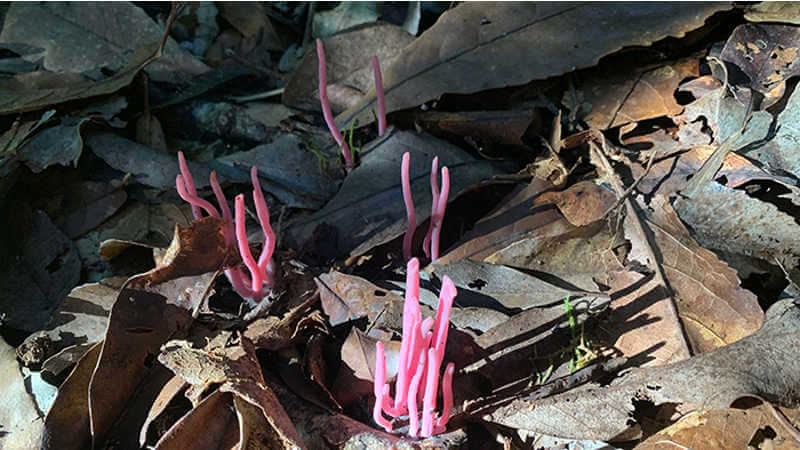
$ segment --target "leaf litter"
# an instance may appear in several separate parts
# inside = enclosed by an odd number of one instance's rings
[[[357,26],[340,18],[352,5],[223,5],[197,7],[125,4],[76,10],[65,5],[11,6],[4,16],[2,66],[15,68],[0,83],[0,104],[6,129],[0,137],[0,205],[4,210],[0,304],[4,408],[21,414],[3,421],[0,443],[4,448],[348,448],[375,446],[456,448],[502,442],[511,448],[560,443],[659,446],[665,442],[695,448],[797,442],[800,370],[794,341],[800,322],[797,229],[800,199],[793,145],[798,139],[797,24],[792,8],[714,5],[455,5],[445,9],[369,3]],[[456,365],[451,387],[417,394],[448,417],[424,440],[407,435],[413,415],[381,400],[395,427],[390,434],[374,422],[375,394],[414,377],[407,327],[448,338],[442,359]],[[310,43],[322,29],[340,31],[325,38],[331,102],[354,158],[354,167],[344,167],[318,115],[317,59]],[[237,276],[263,245],[277,248],[262,281]],[[457,291],[449,320],[437,329],[439,294],[451,282]],[[405,277],[404,239],[422,266],[419,288]],[[270,294],[258,303],[241,296],[243,280],[269,284]],[[441,232],[441,257],[422,252],[423,228]],[[448,168],[447,208],[432,208],[442,166]],[[222,214],[203,218],[190,209],[213,195]],[[372,54],[384,69],[385,106],[373,83]],[[61,24],[65,34],[57,47],[48,36],[60,27],[36,31],[33,23]],[[378,136],[370,125],[386,110],[392,127]],[[415,204],[416,229],[407,230],[406,189]],[[423,363],[428,387],[438,387],[439,372]],[[407,15],[420,25],[419,38],[403,30]],[[410,153],[409,187],[401,177],[403,153]],[[236,219],[226,214],[225,197],[244,193],[234,201]],[[408,323],[409,305],[419,300],[419,323]],[[199,183],[190,188],[176,175],[189,171]],[[52,401],[38,383],[60,385]],[[189,166],[180,170],[176,151],[183,150]]]

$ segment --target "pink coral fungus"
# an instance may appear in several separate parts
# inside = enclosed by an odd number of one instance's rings
[[[354,163],[350,149],[341,132],[336,125],[327,95],[327,74],[325,53],[323,44],[321,40],[317,38],[316,43],[316,47],[318,59],[318,88],[321,107],[326,124],[332,136],[341,150],[347,171],[350,172],[354,167]],[[372,56],[371,63],[373,68],[377,102],[377,117],[379,132],[379,136],[383,136],[386,130],[387,124],[386,118],[384,93],[380,66],[377,56]]]
[[[217,180],[215,172],[211,172],[210,183],[222,213],[221,217],[226,223],[224,230],[226,242],[229,246],[233,246],[235,240],[243,262],[248,270],[249,276],[238,265],[225,270],[226,275],[236,292],[246,299],[257,303],[270,294],[274,281],[275,270],[272,259],[275,247],[275,235],[270,225],[268,208],[258,178],[257,167],[251,167],[251,179],[253,186],[253,198],[263,235],[263,246],[258,261],[253,258],[246,235],[244,207],[244,194],[239,194],[235,200],[235,216],[231,216],[231,211],[221,187]],[[191,174],[183,154],[178,152],[180,173],[176,178],[176,188],[180,197],[192,206],[193,215],[196,220],[203,217],[202,211],[211,216],[220,217],[219,211],[208,201],[199,197]]]
[[[428,437],[445,431],[453,403],[452,381],[455,368],[452,362],[447,364],[441,382],[443,402],[441,413],[437,418],[435,411],[439,385],[439,378],[448,333],[450,312],[457,292],[453,282],[444,275],[435,319],[427,318],[422,321],[419,304],[419,261],[414,257],[408,262],[401,346],[398,371],[393,400],[390,394],[390,388],[386,381],[386,363],[383,342],[377,342],[374,384],[375,403],[372,419],[387,431],[392,431],[392,423],[384,417],[383,413],[396,418],[407,414],[409,418],[408,434],[412,437]],[[418,403],[422,399],[422,422],[420,427]]]
[[[450,186],[449,170],[446,166],[441,168],[442,181],[441,192],[439,189],[437,177],[438,157],[434,157],[431,168],[430,181],[432,200],[430,224],[423,242],[423,251],[433,262],[439,258],[439,247],[441,231],[447,204]],[[403,197],[407,212],[408,227],[403,242],[403,254],[406,261],[411,257],[412,238],[416,228],[416,219],[411,191],[409,170],[410,162],[410,156],[407,151],[402,157],[401,170],[401,184]]]

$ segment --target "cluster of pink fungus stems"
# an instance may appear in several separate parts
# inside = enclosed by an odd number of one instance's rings
[[[270,223],[269,211],[259,182],[257,168],[253,166],[250,173],[253,186],[252,193],[257,215],[263,233],[263,245],[258,261],[253,257],[249,245],[246,232],[245,203],[244,194],[236,195],[233,216],[221,187],[213,170],[210,175],[210,184],[221,210],[222,214],[208,201],[198,196],[192,176],[182,152],[178,152],[180,174],[176,178],[176,188],[180,197],[191,205],[195,220],[201,219],[204,211],[207,215],[223,219],[225,225],[223,232],[227,246],[233,246],[235,240],[242,260],[249,273],[245,273],[240,264],[226,269],[225,274],[236,292],[245,299],[257,303],[270,294],[274,281],[275,268],[272,259],[275,248],[276,239]]]
[[[320,39],[316,39],[316,47],[318,59],[318,87],[321,107],[326,124],[332,136],[341,150],[345,165],[348,173],[353,170],[354,164],[351,151],[341,132],[336,125],[328,99],[327,90],[327,80],[326,61],[323,43]],[[374,74],[375,85],[377,101],[377,116],[379,136],[384,136],[387,125],[385,110],[385,100],[380,65],[377,56],[373,56],[371,60]]]
[[[384,417],[384,413],[395,418],[408,415],[409,421],[408,435],[412,437],[428,437],[444,432],[453,406],[452,381],[455,369],[454,363],[448,363],[441,380],[443,402],[441,412],[437,417],[436,406],[441,368],[448,334],[450,313],[457,291],[452,281],[444,275],[435,319],[430,317],[422,321],[419,303],[419,260],[413,257],[407,264],[407,272],[402,335],[397,376],[394,388],[394,398],[390,394],[390,386],[386,382],[386,362],[383,342],[377,341],[376,346],[374,393],[376,399],[373,411],[373,420],[388,432],[392,431],[393,423]],[[419,406],[422,401],[421,424]]]
[[[423,252],[432,261],[436,261],[439,256],[439,245],[442,226],[446,209],[450,186],[449,170],[446,166],[441,169],[442,184],[440,192],[437,179],[438,163],[438,157],[434,157],[431,168],[430,182],[432,197],[431,214],[429,227],[423,242]],[[407,151],[402,157],[401,168],[401,184],[404,202],[406,207],[408,227],[403,240],[403,255],[405,260],[409,260],[412,256],[412,245],[413,237],[416,227],[416,218],[411,191],[409,170],[410,162],[410,155]]]
[[[431,179],[431,190],[433,199],[430,224],[423,243],[423,250],[427,258],[433,261],[439,258],[439,239],[449,192],[449,172],[447,167],[441,168],[442,182],[441,194],[437,182],[438,156],[432,160]],[[354,167],[351,151],[341,132],[336,125],[327,95],[327,81],[326,60],[323,42],[317,38],[316,45],[318,60],[318,87],[321,107],[326,124],[332,136],[341,150],[348,174]],[[410,186],[409,167],[410,154],[405,152],[402,159],[401,174],[403,197],[407,212],[408,228],[404,238],[403,247],[403,254],[406,262],[412,257],[411,250],[413,235],[416,228],[416,219]],[[378,135],[384,136],[387,126],[385,100],[381,70],[377,56],[372,56],[371,61],[374,75],[377,109]]]

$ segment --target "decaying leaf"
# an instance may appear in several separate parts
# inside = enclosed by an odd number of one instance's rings
[[[585,181],[574,184],[564,191],[546,192],[535,199],[534,204],[539,205],[553,203],[571,224],[577,226],[583,226],[604,218],[607,209],[614,205],[616,198],[612,191],[589,181]]]
[[[356,26],[362,24],[370,23],[376,21],[380,15],[380,5],[376,2],[343,2],[331,10],[321,11],[314,15],[313,24],[313,36],[326,37]]]
[[[762,325],[763,313],[754,294],[740,287],[736,272],[718,259],[714,253],[699,246],[690,235],[676,213],[663,197],[657,197],[651,204],[653,212],[648,224],[653,234],[662,259],[661,264],[670,286],[677,295],[677,308],[695,352],[706,352],[734,342],[755,332]]]
[[[177,376],[173,376],[163,387],[156,398],[153,402],[146,418],[141,428],[139,436],[139,443],[141,447],[145,447],[148,439],[148,432],[151,424],[158,420],[168,407],[173,400],[179,395],[183,393],[189,385],[183,379]]]
[[[683,107],[677,103],[674,94],[681,82],[690,77],[699,76],[699,54],[670,64],[647,68],[632,74],[626,71],[619,72],[617,66],[605,69],[608,73],[588,72],[588,81],[578,86],[583,93],[583,100],[591,105],[591,110],[584,120],[593,128],[604,130],[632,122],[637,122],[662,116],[672,116],[683,112]]]
[[[673,300],[651,274],[645,275],[636,272],[619,270],[608,274],[612,297],[608,321],[601,328],[602,332],[607,333],[606,338],[621,354],[638,367],[655,366],[683,360],[691,356],[683,345],[683,327],[667,304]]]
[[[320,275],[315,281],[320,291],[322,308],[333,327],[365,316],[373,326],[378,321],[385,326],[391,328],[398,328],[402,321],[403,297],[381,288],[361,278],[347,275],[337,272]]]
[[[248,325],[243,334],[247,338],[251,340],[257,349],[265,349],[275,351],[290,346],[300,330],[306,327],[312,327],[319,313],[315,311],[309,313],[310,308],[319,300],[319,295],[312,295],[302,303],[293,308],[281,318],[271,315],[264,318],[259,318]]]
[[[604,5],[500,3],[491,5],[465,3],[444,13],[436,24],[404,49],[398,62],[385,67],[383,77],[386,94],[386,111],[390,112],[416,106],[447,93],[470,93],[488,89],[522,84],[533,80],[546,78],[596,64],[601,57],[626,46],[645,45],[667,36],[680,36],[702,25],[706,18],[718,11],[729,9],[730,4],[720,3],[687,6],[666,3]],[[352,120],[358,120],[360,125],[371,123],[375,93],[372,89],[363,100],[337,117],[339,128],[346,128]],[[625,26],[595,26],[599,23],[625,23]],[[575,30],[568,39],[563,38],[564,29]],[[476,70],[475,76],[463,76],[464,70]]]
[[[323,42],[326,58],[329,101],[333,110],[337,112],[345,109],[358,101],[362,95],[374,86],[373,74],[370,59],[373,55],[377,56],[383,70],[395,61],[399,52],[414,38],[400,27],[386,23],[377,23],[325,38]],[[281,99],[283,104],[294,108],[321,111],[318,93],[318,59],[315,51],[308,51],[288,82]],[[342,7],[347,8],[347,4],[343,2]]]
[[[745,448],[754,444],[769,445],[766,441],[770,441],[776,450],[784,450],[797,449],[799,445],[786,430],[786,426],[777,420],[774,414],[770,413],[767,406],[763,404],[745,409],[734,408],[700,411],[685,416],[670,426],[640,443],[637,447],[643,450],[653,450],[663,448],[664,445],[679,446],[691,448],[720,449]]]
[[[263,4],[256,2],[218,2],[217,5],[220,11],[221,16],[229,22],[245,37],[254,37],[262,34],[261,43],[266,49],[273,50],[282,50],[285,48],[278,34],[275,30]]]
[[[444,264],[434,263],[425,270],[441,276],[447,275],[454,282],[458,289],[458,305],[468,306],[480,306],[503,310],[527,309],[532,307],[552,304],[562,301],[565,297],[576,294],[576,292],[506,266],[467,260],[460,260]]]
[[[795,26],[775,24],[744,24],[737,27],[727,41],[720,56],[722,60],[731,62],[737,65],[750,79],[750,87],[759,92],[766,94],[790,77],[800,73],[800,29]]]
[[[249,183],[251,166],[258,167],[260,182],[264,190],[277,198],[288,207],[294,208],[315,209],[322,207],[336,192],[338,183],[321,170],[319,156],[305,148],[300,138],[292,134],[286,134],[268,144],[260,145],[246,152],[238,152],[218,159],[213,166],[220,173],[233,181]]]
[[[675,203],[675,208],[679,215],[694,231],[694,237],[703,245],[713,249],[760,258],[770,262],[777,260],[787,267],[795,267],[800,259],[800,247],[798,225],[794,218],[780,210],[773,204],[748,196],[746,192],[732,189],[711,181],[692,199],[680,198]]]
[[[800,25],[800,6],[792,2],[761,2],[756,4],[748,5],[744,17],[747,20],[753,22],[769,22],[788,23]]]
[[[347,405],[357,400],[373,391],[373,383],[375,367],[375,345],[378,340],[367,335],[354,326],[341,348],[341,354],[342,366],[332,388],[333,395],[340,404]],[[386,378],[388,382],[396,376],[397,372],[401,342],[397,340],[388,342],[384,341],[386,361]]]
[[[193,448],[206,450],[214,450],[222,448],[234,448],[239,441],[239,429],[236,412],[231,406],[233,395],[217,390],[204,399],[170,428],[160,439],[154,447],[159,450]]]
[[[27,84],[14,80],[0,83],[0,113],[5,114],[16,113],[36,110],[62,103],[102,95],[110,94],[130,84],[136,75],[153,60],[160,46],[160,42],[154,42],[137,50],[130,57],[128,64],[112,76],[97,81],[85,79],[76,80],[69,78],[69,82],[54,87],[44,83],[40,86]]]
[[[642,408],[663,407],[683,415],[702,408],[711,409],[727,408],[735,400],[743,396],[755,395],[786,406],[800,405],[797,381],[800,377],[800,363],[783,350],[794,345],[797,330],[800,325],[800,307],[791,300],[783,300],[773,305],[768,312],[765,323],[756,333],[725,347],[677,363],[634,371],[606,386],[587,386],[578,390],[531,402],[519,399],[491,411],[483,418],[503,425],[551,435],[577,439],[597,439],[607,441],[621,441],[640,437],[647,415]]]
[[[535,233],[537,229],[558,226],[552,224],[558,223],[561,216],[556,209],[548,205],[535,207],[534,202],[535,198],[544,192],[555,187],[549,182],[535,178],[529,184],[518,187],[501,202],[498,207],[476,223],[474,228],[469,232],[443,256],[439,259],[439,263],[445,263],[461,259],[481,260],[487,256],[521,238]]]
[[[147,147],[113,133],[103,132],[87,137],[86,142],[93,152],[103,159],[112,167],[125,173],[131,173],[136,182],[164,190],[175,188],[175,177],[179,174],[177,158],[171,155],[156,152]],[[208,186],[208,175],[201,169],[199,164],[188,162],[197,187],[202,188]]]
[[[104,67],[116,72],[128,62],[130,52],[161,38],[163,31],[142,9],[131,3],[120,3],[112,5],[97,4],[80,6],[67,3],[57,3],[37,5],[16,5],[8,10],[0,41],[7,46],[21,43],[40,47],[43,54],[26,55],[30,61],[44,56],[43,66],[51,72],[67,72],[90,73]],[[166,43],[164,58],[157,61],[147,70],[152,78],[162,81],[173,81],[177,69],[196,74],[209,70],[206,66],[178,47],[177,43],[170,39]]]
[[[416,115],[417,123],[426,130],[436,135],[443,133],[466,137],[493,144],[500,144],[523,147],[527,146],[522,139],[526,132],[539,118],[536,111],[529,110],[513,111],[466,111],[453,113],[435,111],[421,112]]]
[[[203,387],[216,383],[222,383],[218,391],[232,393],[241,429],[246,426],[253,432],[253,421],[257,420],[269,426],[269,430],[261,430],[260,433],[266,433],[268,442],[260,444],[281,447],[300,447],[302,443],[291,421],[273,393],[265,384],[252,342],[244,336],[234,336],[228,332],[222,332],[209,342],[205,349],[194,349],[187,341],[172,341],[163,347],[159,356],[159,361],[185,380],[202,391]],[[251,437],[242,434],[240,442],[246,444]],[[255,415],[252,408],[260,414]]]

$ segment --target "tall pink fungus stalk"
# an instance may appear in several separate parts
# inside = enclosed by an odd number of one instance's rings
[[[448,276],[444,276],[436,317],[422,320],[419,305],[419,260],[413,257],[408,263],[400,356],[393,399],[390,394],[390,386],[386,382],[386,363],[383,343],[377,341],[374,385],[375,403],[373,411],[373,420],[387,431],[392,431],[392,423],[384,417],[384,413],[395,418],[405,415],[409,415],[409,427],[408,434],[412,437],[428,437],[445,431],[453,403],[452,380],[455,368],[452,362],[447,364],[441,382],[443,402],[441,413],[437,415],[435,411],[439,385],[439,379],[449,326],[449,319],[453,301],[457,293],[455,286]],[[421,425],[419,407],[420,395],[422,400]]]
[[[377,102],[377,117],[379,133],[379,136],[383,136],[387,126],[385,108],[385,102],[382,76],[379,62],[377,56],[373,56],[371,60],[373,69]]]
[[[326,64],[324,49],[321,39],[317,39],[316,44],[318,59],[318,87],[322,110],[324,118],[330,132],[337,144],[341,149],[347,171],[350,172],[353,168],[353,161],[350,149],[336,125],[333,116],[329,103],[327,93],[327,87]]]
[[[236,292],[245,299],[257,303],[270,294],[274,281],[274,266],[272,259],[275,247],[275,235],[270,225],[268,208],[259,183],[257,168],[251,167],[251,181],[253,185],[253,198],[263,235],[263,246],[258,261],[253,258],[246,235],[243,194],[238,195],[235,200],[235,216],[231,216],[231,211],[221,187],[217,180],[215,172],[211,172],[210,183],[223,215],[209,202],[199,197],[183,153],[178,151],[180,173],[176,178],[176,188],[180,197],[191,205],[194,219],[201,219],[203,211],[210,216],[221,218],[225,221],[224,235],[227,245],[232,246],[235,240],[243,262],[248,269],[249,275],[238,265],[225,270],[226,275]]]
[[[327,81],[326,62],[324,48],[321,39],[316,39],[316,45],[318,60],[318,87],[320,100],[324,118],[330,132],[337,144],[341,149],[345,164],[348,174],[354,167],[350,149],[342,134],[336,125],[329,103],[327,93]],[[379,136],[384,136],[387,126],[385,102],[381,70],[377,56],[373,56],[371,59],[374,75],[377,103],[377,117],[379,132]]]
[[[416,219],[414,207],[410,189],[410,177],[409,172],[410,158],[410,154],[407,152],[403,154],[401,165],[401,184],[404,202],[406,207],[408,227],[404,237],[403,246],[403,254],[406,261],[411,260],[411,249],[414,231],[416,228]]]
[[[449,170],[446,166],[441,168],[442,181],[441,192],[439,189],[437,177],[438,163],[438,157],[435,157],[432,162],[430,181],[432,197],[431,214],[429,227],[423,242],[423,251],[432,261],[436,261],[439,255],[440,236],[448,199],[450,186]],[[401,166],[401,185],[408,218],[408,228],[404,237],[403,252],[405,260],[411,259],[411,246],[414,232],[416,228],[416,218],[411,193],[409,169],[410,163],[410,156],[407,151],[403,156]]]

